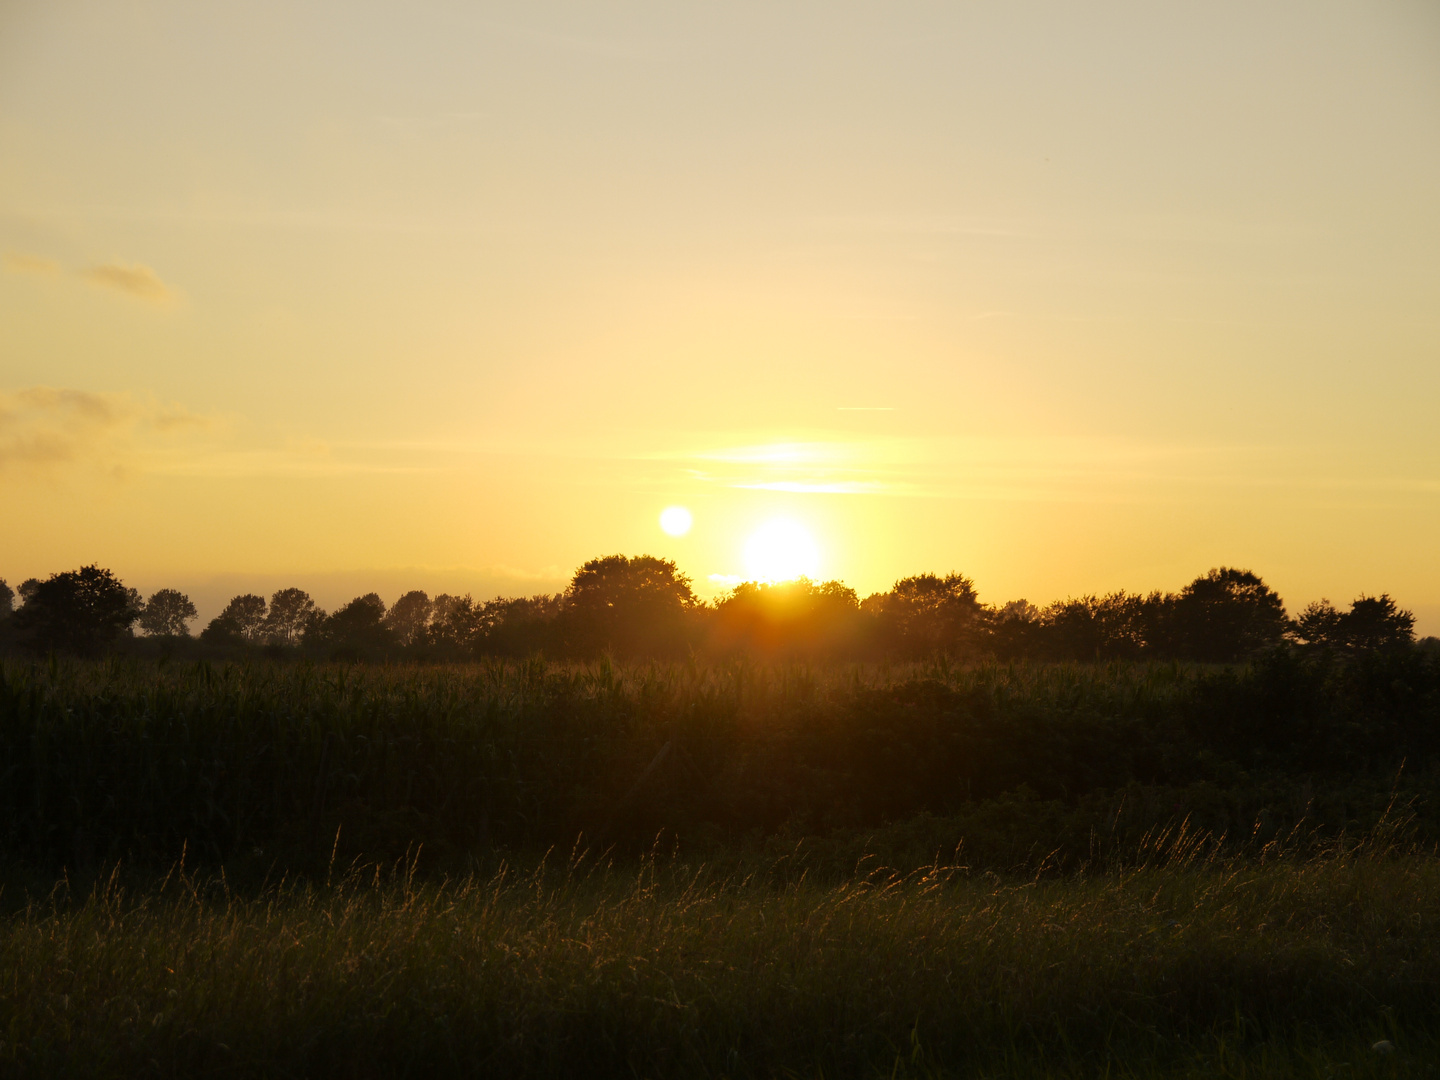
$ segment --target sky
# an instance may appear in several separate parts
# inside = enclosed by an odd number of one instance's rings
[[[806,572],[872,593],[914,572],[967,573],[986,602],[1179,587],[1214,565],[1255,569],[1297,610],[1310,600],[1388,592],[1440,634],[1440,5],[1428,2],[924,3],[136,3],[0,0],[0,575],[12,582],[98,561],[138,588],[184,587],[209,617],[232,593],[301,584],[330,608],[370,589],[514,595],[559,590],[584,560],[614,552],[672,557],[707,597],[754,573],[755,534],[807,537]],[[658,523],[672,505],[691,511],[691,530],[672,537]]]

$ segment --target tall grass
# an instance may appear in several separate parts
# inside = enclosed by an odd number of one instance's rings
[[[383,668],[274,663],[211,666],[112,661],[101,663],[0,664],[0,851],[7,863],[83,870],[118,859],[164,865],[186,846],[192,861],[312,870],[324,864],[339,828],[342,855],[386,859],[422,843],[428,865],[463,870],[476,852],[571,843],[580,832],[602,843],[643,844],[663,828],[693,846],[767,835],[872,830],[925,815],[948,820],[968,839],[970,860],[1026,858],[1031,846],[1059,836],[1068,865],[1094,857],[1094,839],[1134,838],[1173,817],[1241,838],[1257,825],[1275,836],[1303,817],[1336,830],[1370,825],[1385,805],[1402,759],[1414,793],[1435,788],[1433,743],[1440,734],[1440,666],[1356,674],[1288,665],[1232,673],[1164,664],[858,667],[648,666],[512,664]]]
[[[356,868],[325,883],[278,883],[248,897],[232,893],[223,877],[196,878],[177,868],[155,888],[133,896],[113,879],[79,900],[58,889],[0,925],[0,1070],[10,1076],[896,1076],[1432,1076],[1440,1005],[1440,859],[1380,843],[1336,844],[1302,859],[1273,845],[1255,858],[1226,856],[1205,837],[1173,837],[1128,868],[1101,875],[1005,877],[937,864],[903,876],[880,868],[828,885],[782,871],[746,873],[655,857],[619,865],[585,856],[448,882],[420,882],[411,864]],[[1382,1038],[1398,1049],[1384,1058],[1368,1048]]]
[[[394,858],[420,843],[428,866],[465,871],[478,853],[570,844],[582,832],[592,841],[641,847],[663,828],[693,847],[780,835],[856,834],[921,819],[926,858],[965,839],[970,860],[1008,866],[1047,843],[1068,866],[1138,841],[1151,828],[1183,817],[1235,838],[1281,834],[1302,818],[1335,831],[1369,827],[1387,804],[1401,761],[1411,796],[1439,788],[1431,743],[1440,736],[1440,667],[1339,673],[1291,665],[1233,673],[1166,664],[825,667],[547,665],[540,662],[442,667],[365,668],[270,662],[243,664],[0,663],[0,854],[5,862],[84,872],[113,860],[167,865],[184,846],[193,862],[313,871],[326,861],[339,828],[342,857]]]
[[[1416,653],[1336,664],[1278,656],[1246,670],[1153,665],[807,667],[494,664],[447,668],[103,663],[0,664],[0,952],[0,1076],[400,1075],[679,1076],[1420,1076],[1440,1055],[1440,857],[1435,854],[1440,665]],[[1382,1037],[1399,1049],[1385,1057],[1368,1048]],[[1401,830],[1389,806],[1410,806]]]

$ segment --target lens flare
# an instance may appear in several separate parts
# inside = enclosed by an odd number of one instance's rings
[[[753,580],[769,582],[785,581],[800,577],[817,577],[820,565],[820,552],[812,536],[802,525],[790,519],[775,519],[760,526],[748,539],[743,554],[748,577]]]
[[[691,529],[693,522],[692,514],[687,508],[679,506],[672,506],[664,509],[659,516],[659,523],[662,530],[669,535],[677,537],[687,534]]]

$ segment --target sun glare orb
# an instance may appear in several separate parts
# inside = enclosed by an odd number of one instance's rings
[[[800,524],[788,519],[776,519],[761,525],[748,539],[743,553],[747,573],[751,580],[774,582],[791,580],[803,576],[812,578],[818,575],[820,562],[819,549],[809,532]]]
[[[684,507],[678,506],[672,506],[664,509],[660,514],[659,521],[661,529],[668,535],[678,537],[687,534],[693,525],[692,513]]]

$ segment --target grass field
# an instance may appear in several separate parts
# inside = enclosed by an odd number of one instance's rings
[[[179,869],[138,895],[111,881],[81,899],[60,893],[29,904],[0,926],[0,1065],[7,1076],[882,1076],[1430,1076],[1440,1055],[1440,858],[1372,842],[1297,858],[1274,849],[1261,858],[1221,858],[1206,843],[1180,838],[1131,869],[1026,880],[938,865],[900,877],[880,868],[834,884],[687,864],[673,855],[620,866],[578,857],[479,878],[421,884],[403,867],[354,869],[327,884],[275,884],[249,896],[230,895],[223,878],[194,879]],[[1397,1049],[1387,1056],[1369,1048],[1383,1038]]]
[[[1300,821],[1335,833],[1373,826],[1399,784],[1425,836],[1440,839],[1432,794],[1440,789],[1440,659],[1415,652],[1345,666],[1286,658],[1239,672],[1164,664],[829,667],[547,665],[540,662],[444,667],[354,667],[304,664],[0,663],[0,848],[7,862],[86,872],[116,862],[167,867],[186,846],[191,862],[246,877],[278,863],[290,871],[323,869],[340,828],[340,859],[392,860],[423,844],[422,869],[456,874],[471,871],[475,852],[567,849],[579,834],[640,852],[662,829],[694,849],[725,850],[756,837],[858,835],[932,815],[953,826],[917,841],[925,860],[964,837],[967,862],[1004,870],[1050,850],[1068,868],[1096,859],[1095,842],[1122,853],[1153,829],[1181,819],[1234,840],[1284,835]],[[841,870],[863,852],[845,850]]]
[[[1440,862],[1435,848],[1435,661],[1400,657],[1348,668],[1287,662],[1237,671],[1142,665],[868,669],[509,666],[372,669],[300,665],[8,664],[0,669],[0,882],[0,1076],[612,1076],[1375,1077],[1435,1075],[1440,1052]]]

